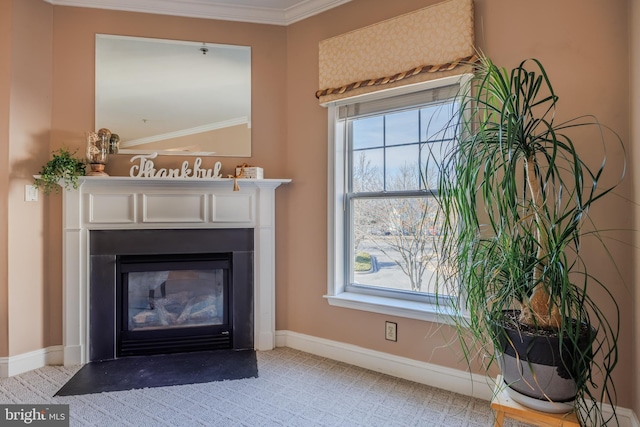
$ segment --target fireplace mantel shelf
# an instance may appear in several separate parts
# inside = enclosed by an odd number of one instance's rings
[[[115,181],[136,183],[143,182],[158,182],[195,183],[199,182],[204,183],[233,183],[234,178],[185,178],[163,177],[137,178],[126,176],[80,176],[78,179],[79,183],[86,182],[111,182]],[[292,179],[268,178],[261,179],[241,178],[237,178],[238,183],[252,183],[268,185],[273,185],[274,183],[283,184],[290,183]],[[33,175],[34,178],[40,178],[42,175]]]
[[[140,178],[125,176],[79,176],[79,183],[84,181],[91,182],[93,181],[98,182],[103,181],[107,182],[112,181],[118,181],[135,183],[144,182],[181,182],[194,183],[198,182],[215,183],[224,183],[233,182],[235,178],[185,178],[163,177]],[[238,182],[255,183],[259,184],[286,183],[291,182],[291,179],[286,179],[268,178],[262,179],[238,178]],[[38,175],[34,175],[36,178]]]
[[[65,365],[85,364],[88,360],[89,331],[87,325],[91,315],[88,310],[90,273],[89,268],[90,242],[89,235],[92,230],[105,230],[250,228],[254,229],[254,347],[258,350],[269,350],[275,346],[275,191],[278,186],[291,182],[291,179],[238,179],[239,191],[234,191],[233,178],[136,178],[121,176],[106,177],[80,177],[78,188],[63,190],[63,235],[64,361]]]

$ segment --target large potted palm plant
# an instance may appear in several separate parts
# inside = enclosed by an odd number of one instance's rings
[[[456,136],[442,163],[438,199],[440,232],[438,294],[458,296],[447,301],[452,303],[464,353],[470,362],[478,350],[489,365],[497,362],[507,390],[516,401],[548,412],[566,412],[574,408],[587,426],[605,424],[610,418],[597,402],[616,400],[611,374],[617,360],[617,305],[606,284],[590,274],[581,255],[583,239],[590,235],[593,241],[604,244],[588,215],[591,207],[615,188],[624,173],[624,160],[614,178],[605,173],[605,161],[586,161],[582,153],[588,151],[591,160],[596,149],[603,153],[612,139],[624,159],[624,148],[618,136],[590,115],[558,123],[555,117],[558,98],[541,63],[535,59],[524,61],[512,70],[497,67],[487,56],[481,56],[470,87],[462,91],[457,103]],[[590,287],[600,287],[598,302],[591,295]],[[603,312],[602,304],[615,307],[615,313]],[[581,137],[579,145],[574,135]]]

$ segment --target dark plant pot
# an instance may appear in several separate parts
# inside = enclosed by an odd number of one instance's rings
[[[583,356],[576,356],[570,345],[564,343],[561,335],[547,331],[541,335],[521,329],[507,321],[495,325],[499,344],[498,360],[508,394],[517,402],[540,411],[562,413],[572,409],[578,387],[576,381],[588,367],[591,346],[596,334],[591,327],[583,326],[578,346]],[[505,315],[519,316],[519,311],[505,311]]]

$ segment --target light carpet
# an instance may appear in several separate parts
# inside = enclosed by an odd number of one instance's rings
[[[257,353],[259,374],[258,378],[73,396],[53,396],[81,367],[49,366],[9,378],[0,379],[0,403],[31,404],[70,404],[70,426],[152,426],[269,427],[273,426],[326,427],[332,426],[393,427],[454,427],[458,426],[481,427],[494,426],[494,416],[487,401],[471,398],[287,348],[278,348],[271,351]],[[505,420],[505,427],[523,427],[527,424]]]

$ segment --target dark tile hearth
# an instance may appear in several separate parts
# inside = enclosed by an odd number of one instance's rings
[[[127,357],[111,360],[91,362],[82,367],[56,394],[56,396],[66,396],[156,387],[202,383],[258,377],[258,373],[256,355],[254,350],[217,350],[188,353],[179,353],[159,355]]]

